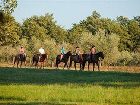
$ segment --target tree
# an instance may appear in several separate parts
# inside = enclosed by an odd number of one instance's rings
[[[32,18],[26,19],[23,24],[22,27],[22,34],[21,38],[26,37],[28,39],[30,39],[34,36],[39,39],[41,40],[45,40],[44,39],[46,36],[46,31],[44,27],[40,26],[39,27],[39,23],[38,25],[36,21],[34,21],[34,17]]]
[[[130,49],[131,51],[135,51],[139,48],[140,44],[140,30],[139,23],[137,21],[133,20],[131,20],[128,24],[128,33],[130,36],[131,43],[130,44]]]
[[[44,16],[33,16],[30,18],[26,19],[23,23],[22,28],[23,32],[23,36],[21,37],[26,37],[30,39],[33,35],[34,36],[41,40],[45,40],[46,37],[47,39],[47,37],[55,39],[56,42],[59,43],[60,43],[66,40],[67,39],[66,37],[67,31],[60,26],[59,27],[56,23],[56,20],[55,22],[52,14],[47,14]]]
[[[73,24],[73,28],[70,30],[69,31],[68,37],[69,43],[73,44],[77,46],[80,45],[80,40],[81,42],[80,38],[82,37],[82,33],[87,30],[82,26],[79,24]]]
[[[96,43],[93,45],[95,45],[98,51],[102,51],[104,54],[105,55],[104,64],[108,65],[108,66],[116,62],[117,62],[119,55],[118,47],[119,43],[119,39],[120,40],[118,36],[115,34],[111,34],[107,36],[106,36],[104,31],[102,30],[100,30],[96,35],[94,38],[93,42]]]
[[[19,24],[16,22],[15,23],[14,17],[10,16],[12,15],[6,15],[5,13],[5,20],[4,24],[2,23],[0,23],[0,45],[3,46],[4,45],[15,44],[19,41],[19,37],[21,33],[21,29]]]
[[[100,27],[101,25],[102,27],[101,23],[102,24],[100,20],[101,15],[97,12],[95,11],[93,11],[91,16],[88,16],[87,19],[80,22],[80,25],[86,28],[86,30],[90,31],[90,33],[91,31],[94,36],[96,33],[96,31],[97,33]]]
[[[14,12],[14,10],[17,6],[17,0],[1,0],[0,3],[0,10],[7,14],[12,14],[10,13]]]
[[[96,19],[101,17],[100,13],[96,12],[98,11],[93,11],[92,13],[92,17]]]
[[[15,20],[14,17],[11,16],[12,11],[13,12],[17,5],[17,0],[1,0],[0,3],[0,45],[5,45],[14,44],[18,42],[19,38],[19,34],[21,33],[20,26]]]
[[[135,18],[134,16],[134,20],[138,21],[139,25],[140,28],[140,16],[136,16]]]
[[[119,16],[118,18],[117,16],[117,20],[121,25],[126,26],[127,26],[127,25],[129,21],[129,19],[128,18],[123,16]]]

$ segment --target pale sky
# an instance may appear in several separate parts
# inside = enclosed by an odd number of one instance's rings
[[[41,16],[39,15],[44,15],[47,13],[53,14],[55,19],[57,22],[57,24],[67,29],[71,28],[73,23],[79,23],[81,19],[82,20],[86,19],[86,17],[91,15],[94,10],[95,10],[100,13],[102,17],[114,19],[116,19],[117,16],[125,16],[131,19],[132,18],[135,16],[140,16],[140,0],[18,0],[18,5],[13,14],[13,15],[18,22],[22,23],[25,19],[30,17],[34,15]]]

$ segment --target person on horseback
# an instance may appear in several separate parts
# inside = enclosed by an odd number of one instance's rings
[[[80,51],[80,49],[77,45],[76,50],[76,52],[75,50],[77,57],[78,55],[78,59],[82,60],[82,55]]]
[[[64,53],[65,55],[65,50],[63,46],[61,49],[61,53],[60,60],[62,60]]]
[[[93,59],[95,54],[96,54],[96,49],[94,45],[93,45],[90,50],[90,59],[92,60]]]
[[[22,55],[24,58],[26,56],[25,52],[25,48],[22,46],[20,46],[19,53],[21,59]]]
[[[43,47],[41,45],[41,48],[39,49],[40,57],[39,55],[39,60],[40,62],[40,58],[41,58],[44,53],[45,55],[45,51]]]

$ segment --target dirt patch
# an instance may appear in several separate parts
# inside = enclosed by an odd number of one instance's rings
[[[120,71],[124,72],[122,71],[127,72],[125,71],[129,72],[140,73],[140,67],[136,66],[101,66],[100,69],[100,71]],[[13,67],[13,64],[11,63],[0,63],[0,67]],[[98,71],[97,66],[95,66],[95,71]],[[90,65],[90,71],[92,71],[92,65]],[[79,70],[79,66],[77,63],[77,70]],[[60,64],[60,68],[63,67],[63,64]],[[85,70],[86,72],[88,70],[86,65]],[[51,67],[46,67],[50,69]],[[54,68],[55,67],[52,68],[53,70]],[[74,69],[74,67],[71,68]]]

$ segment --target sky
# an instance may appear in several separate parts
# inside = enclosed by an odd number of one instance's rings
[[[39,15],[44,15],[47,13],[53,14],[55,21],[57,21],[57,24],[67,29],[70,29],[74,23],[79,23],[80,21],[85,19],[92,14],[92,12],[96,10],[97,12],[101,14],[101,17],[106,18],[116,19],[117,16],[123,16],[127,17],[131,19],[135,16],[140,16],[140,0],[17,0],[18,2],[17,8],[15,10],[13,14],[14,18],[15,16],[16,21],[22,23],[25,19],[30,17],[34,15],[41,16]]]

